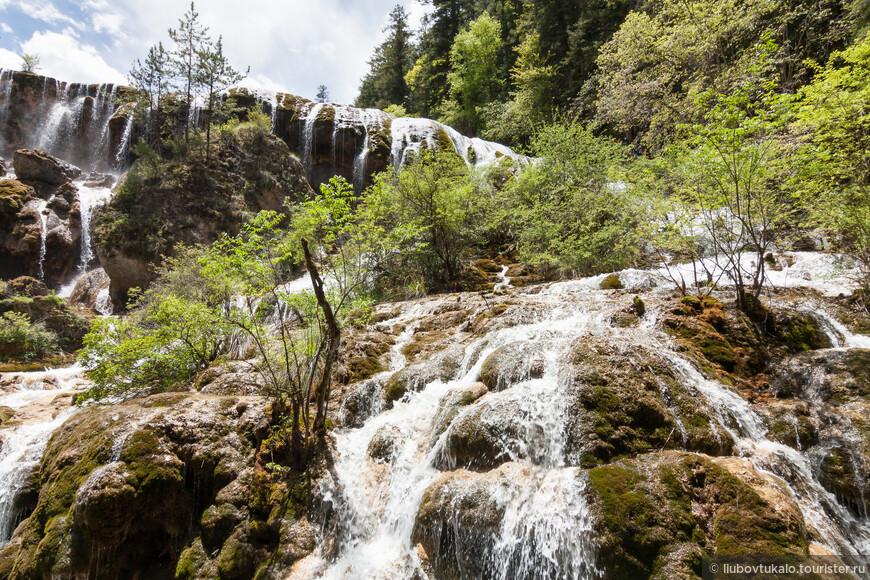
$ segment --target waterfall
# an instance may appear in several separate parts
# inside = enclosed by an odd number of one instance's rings
[[[760,473],[772,474],[786,487],[822,549],[843,555],[844,561],[870,550],[870,518],[856,516],[819,482],[812,453],[771,441],[758,411],[731,387],[704,376],[657,323],[660,313],[650,308],[637,327],[621,328],[609,322],[617,307],[614,297],[598,290],[603,275],[587,279],[553,284],[534,294],[519,295],[522,290],[512,290],[524,307],[519,325],[496,328],[475,340],[445,338],[445,343],[461,349],[461,364],[449,380],[428,380],[415,392],[408,392],[387,411],[373,403],[373,414],[359,426],[334,429],[335,449],[334,479],[323,480],[320,491],[333,516],[324,545],[335,546],[330,553],[322,549],[297,564],[289,578],[349,579],[375,577],[387,579],[425,577],[422,557],[412,537],[424,492],[446,474],[460,474],[450,486],[454,503],[490,501],[503,512],[498,528],[487,541],[462,535],[462,522],[451,522],[457,554],[470,554],[484,571],[466,572],[469,577],[505,578],[597,578],[595,522],[586,500],[586,478],[567,452],[568,388],[563,369],[572,344],[597,340],[615,348],[641,348],[659,355],[691,398],[696,399],[737,445],[735,455],[745,458]],[[539,351],[544,370],[535,377],[527,376],[461,410],[444,432],[432,439],[439,403],[452,392],[479,379],[484,360],[498,348],[525,341]],[[477,477],[488,478],[487,497],[474,487],[463,493],[464,478],[445,445],[452,430],[462,427],[464,417],[484,422],[510,408],[511,431],[500,436],[506,463]],[[423,321],[446,308],[455,298],[434,297],[404,304],[398,314],[382,323],[384,328],[402,327],[389,354],[389,370],[374,377],[360,389],[385,383],[394,372],[409,368],[404,351]],[[618,273],[626,289],[643,289],[666,301],[672,285],[659,271],[629,270]],[[853,334],[831,316],[814,308],[814,315],[823,317],[843,348],[870,348],[870,337]],[[810,261],[816,268],[813,280],[800,279],[813,288],[825,281],[832,293],[836,287],[815,255],[794,256],[796,269]],[[389,460],[372,458],[371,443],[389,434]],[[505,267],[500,274],[500,285],[509,281]],[[676,427],[685,430],[672,407]],[[480,313],[491,307],[481,304]]]
[[[40,246],[38,270],[38,275],[39,279],[44,279],[44,266],[46,255],[46,246],[48,230],[46,211],[47,211],[47,200],[40,200],[36,202],[36,209],[40,222]]]
[[[126,118],[125,127],[118,149],[115,155],[115,169],[120,170],[123,168],[127,161],[127,157],[129,156],[131,140],[134,125],[133,116],[133,111],[131,110]]]
[[[314,126],[320,112],[326,104],[322,103],[315,103],[309,109],[304,118],[304,126],[302,139],[303,151],[302,160],[306,175],[310,177],[311,173],[312,159],[313,154]]]
[[[0,69],[0,94],[3,100],[0,106],[0,131],[5,128],[8,120],[8,114],[10,103],[10,99],[13,86],[13,71],[6,69]]]
[[[16,524],[28,514],[22,513],[17,509],[16,500],[33,469],[38,466],[47,443],[51,435],[76,409],[65,403],[60,410],[54,402],[58,396],[69,391],[74,385],[81,367],[26,373],[18,373],[15,377],[16,390],[0,395],[0,407],[7,407],[16,411],[16,425],[0,429],[0,509],[0,548],[8,541]]]
[[[90,230],[91,219],[95,209],[110,199],[112,195],[112,191],[111,186],[104,187],[98,186],[90,186],[85,183],[77,183],[80,204],[81,226],[81,239],[80,272],[83,274],[87,271],[88,265],[94,257],[91,241]]]

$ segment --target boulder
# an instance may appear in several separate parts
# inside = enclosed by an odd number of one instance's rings
[[[88,272],[78,280],[71,293],[68,300],[72,304],[95,310],[98,296],[101,291],[108,289],[111,280],[102,268],[98,268]]]
[[[16,530],[13,539],[0,550],[0,576],[6,577],[13,568],[19,576],[109,579],[138,577],[177,578],[252,578],[255,571],[266,565],[274,566],[274,577],[284,577],[291,564],[314,550],[317,528],[300,520],[309,507],[308,491],[312,472],[274,476],[264,471],[258,462],[258,446],[268,433],[269,400],[257,397],[244,398],[192,393],[166,393],[108,405],[95,404],[79,410],[55,432],[34,475],[41,488],[33,510]],[[113,554],[95,567],[96,557]]]
[[[41,150],[35,150],[19,149],[13,153],[13,165],[17,179],[24,181],[28,181],[57,186],[71,181],[80,177],[82,173],[80,169],[64,161],[58,159]]]
[[[702,557],[713,555],[723,556],[760,555],[789,557],[795,562],[807,561],[806,527],[800,509],[791,496],[789,489],[774,477],[754,470],[749,462],[738,458],[711,459],[705,456],[679,452],[662,452],[648,454],[598,467],[588,472],[588,490],[599,546],[597,562],[606,579],[629,578],[696,578]],[[660,570],[669,570],[666,575],[654,575]]]
[[[436,414],[430,439],[430,448],[434,446],[437,441],[440,437],[447,429],[463,408],[475,402],[488,392],[485,384],[479,382],[460,387],[452,390],[443,397],[439,403],[439,408]]]
[[[496,392],[508,388],[517,383],[534,378],[541,378],[544,373],[544,361],[540,345],[526,341],[520,341],[500,347],[493,352],[484,360],[480,373],[480,379],[490,391]]]

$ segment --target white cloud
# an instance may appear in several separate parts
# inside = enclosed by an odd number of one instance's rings
[[[13,31],[11,27],[7,24],[4,22],[0,22],[0,31],[1,31],[7,34],[11,34]]]
[[[32,37],[21,45],[22,52],[39,55],[40,61],[40,74],[71,82],[96,83],[122,83],[126,81],[125,76],[107,63],[95,47],[80,42],[72,36],[53,32],[42,32],[36,31]]]
[[[77,27],[82,27],[81,23],[58,10],[51,2],[36,0],[23,0],[18,3],[18,8],[26,15],[49,24],[56,24],[65,22]]]
[[[351,102],[357,94],[360,80],[368,70],[367,62],[375,46],[383,40],[387,16],[397,1],[405,5],[414,26],[430,7],[413,0],[247,0],[240,10],[238,0],[198,0],[197,5],[201,22],[209,28],[213,37],[223,36],[225,53],[236,68],[243,70],[250,65],[252,82],[260,86],[313,98],[318,85],[326,84],[332,98],[339,102]],[[0,11],[6,6],[10,17],[6,19],[19,38],[33,37],[25,43],[26,51],[41,54],[43,72],[71,82],[110,82],[121,77],[120,71],[127,71],[134,60],[144,58],[149,47],[161,41],[170,49],[167,28],[176,26],[189,5],[188,0],[83,0],[78,3],[54,0],[0,0]],[[53,21],[48,30],[35,30],[30,19],[20,17],[20,13],[37,14],[44,22]],[[1,45],[13,51],[19,47],[5,34]],[[58,30],[75,25],[80,37],[71,29],[62,34]],[[94,79],[98,72],[108,76]]]
[[[117,39],[122,39],[127,36],[123,31],[122,26],[124,19],[122,15],[113,13],[99,12],[94,15],[91,20],[95,31],[99,33],[105,32],[111,35]]]
[[[18,70],[21,68],[21,56],[18,54],[9,50],[0,48],[0,68]]]

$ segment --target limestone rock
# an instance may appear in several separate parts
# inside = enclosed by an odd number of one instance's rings
[[[96,305],[98,296],[101,291],[108,289],[110,282],[109,277],[102,268],[97,268],[89,272],[80,278],[73,289],[69,297],[69,303],[79,305],[94,310]]]
[[[13,164],[16,176],[21,181],[32,181],[55,186],[69,182],[80,177],[82,173],[80,169],[66,162],[56,158],[40,150],[31,150],[21,149],[14,152],[13,157]]]
[[[441,434],[445,432],[451,423],[459,414],[462,409],[478,400],[488,392],[485,384],[481,383],[473,383],[473,384],[457,388],[452,390],[446,395],[442,399],[439,403],[439,408],[434,420],[433,429],[430,438],[430,447],[434,446]]]

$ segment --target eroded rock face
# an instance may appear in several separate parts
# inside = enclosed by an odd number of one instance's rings
[[[774,478],[756,471],[746,461],[735,458],[712,460],[705,456],[675,452],[648,454],[593,469],[587,474],[592,508],[596,514],[596,530],[600,547],[598,561],[607,578],[700,577],[702,549],[722,556],[767,554],[793,557],[801,562],[808,556],[804,522],[800,510],[785,487]],[[668,574],[655,576],[655,570],[669,570]]]
[[[100,267],[89,272],[80,278],[73,289],[69,297],[69,302],[84,307],[94,310],[95,309],[100,292],[109,288],[110,281],[105,271]]]
[[[0,180],[0,233],[5,234],[5,242],[0,251],[6,259],[0,261],[0,277],[11,278],[23,275],[41,277],[53,288],[59,287],[74,275],[80,258],[81,232],[80,207],[77,188],[69,181],[81,173],[78,169],[41,151],[20,150],[15,152],[16,180]]]
[[[261,398],[169,393],[113,405],[94,405],[78,412],[53,435],[35,478],[40,491],[34,512],[17,528],[14,538],[0,553],[0,576],[5,578],[56,577],[113,579],[141,577],[168,578],[216,578],[251,578],[261,567],[279,574],[313,549],[314,530],[304,519],[309,503],[307,479],[277,478],[264,471],[255,460],[256,451],[268,432],[267,401]]]
[[[773,370],[770,387],[777,399],[763,407],[772,438],[802,451],[812,457],[819,482],[857,517],[866,517],[870,511],[870,487],[866,475],[870,470],[870,385],[870,350],[857,348],[846,350],[824,350],[807,352],[784,360]]]
[[[33,181],[49,185],[58,186],[78,178],[83,173],[80,169],[64,161],[58,159],[40,150],[27,150],[23,149],[13,152],[13,165],[15,173],[18,179],[24,181]]]
[[[209,158],[192,156],[183,163],[167,165],[159,175],[129,175],[116,196],[94,214],[93,238],[100,264],[111,280],[110,291],[116,311],[125,308],[129,289],[133,287],[146,288],[155,277],[154,267],[160,264],[163,256],[172,255],[176,245],[210,244],[225,233],[231,235],[237,234],[248,213],[262,209],[283,210],[285,200],[296,201],[308,199],[312,194],[299,161],[292,156],[284,143],[269,134],[241,133],[220,142],[218,150]]]

